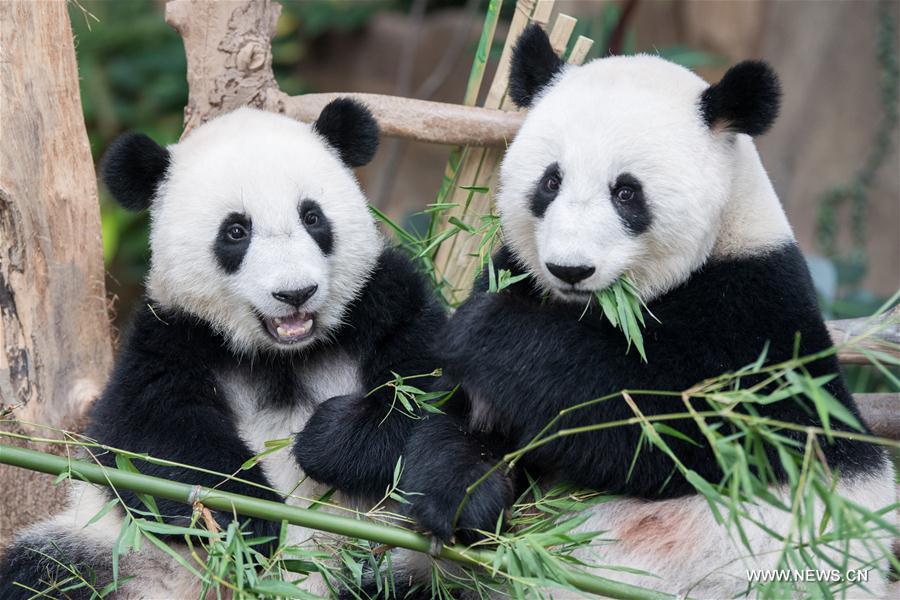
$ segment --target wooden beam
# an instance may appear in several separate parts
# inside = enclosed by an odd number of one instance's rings
[[[875,435],[895,440],[900,440],[900,393],[861,393],[853,395],[863,418],[872,430]]]
[[[862,318],[829,321],[826,323],[833,342],[838,346],[861,336],[866,337],[855,345],[861,348],[895,357],[900,357],[900,304],[888,311],[878,319]],[[843,364],[870,364],[869,358],[863,352],[839,350],[838,357]]]
[[[370,108],[384,135],[416,141],[452,145],[467,145],[504,147],[511,141],[521,125],[523,114],[501,110],[365,93],[332,93],[310,94],[292,97],[280,92],[278,104],[280,111],[298,120],[305,122],[315,121],[324,105],[337,97],[352,97],[358,99]]]

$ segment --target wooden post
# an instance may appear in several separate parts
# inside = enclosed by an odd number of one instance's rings
[[[111,364],[112,346],[105,294],[99,208],[95,174],[83,116],[72,32],[64,0],[44,1],[7,1],[0,3],[0,126],[3,132],[0,147],[0,367],[0,427],[6,429],[28,427],[21,422],[35,422],[59,428],[74,429],[88,404],[101,391]],[[43,478],[30,472],[0,466],[0,543],[23,523],[50,514],[63,494]]]

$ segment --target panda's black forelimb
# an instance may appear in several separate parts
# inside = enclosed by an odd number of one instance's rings
[[[514,483],[503,465],[498,465],[499,459],[496,452],[468,431],[466,424],[455,414],[431,415],[415,429],[406,446],[407,468],[401,481],[401,487],[411,500],[410,513],[418,525],[446,542],[456,533],[457,540],[466,544],[476,542],[481,536],[478,531],[495,532],[498,522],[498,517],[513,500]]]
[[[218,391],[213,369],[232,359],[223,340],[206,325],[189,316],[155,307],[149,299],[139,309],[127,333],[106,389],[92,408],[87,434],[107,446],[147,454],[155,458],[226,474],[233,473],[254,454],[239,437],[229,405]],[[166,465],[132,458],[134,466],[144,474],[274,501],[283,500],[278,494],[263,488],[183,466]],[[158,497],[156,503],[164,522],[184,526],[190,522],[192,507]],[[279,524],[251,518],[248,533],[254,536],[277,536]],[[260,465],[238,472],[237,477],[262,486],[269,486]],[[128,508],[145,512],[148,508],[133,491],[118,490]],[[92,452],[96,460],[109,466],[117,465],[114,452]],[[217,521],[224,528],[232,518],[231,514],[213,513]]]
[[[69,600],[89,600],[93,595],[91,588],[100,589],[112,581],[112,557],[101,555],[88,544],[74,544],[62,534],[50,537],[26,536],[17,540],[6,549],[0,562],[0,600],[25,600],[36,597],[35,591],[43,597],[60,597]]]
[[[335,397],[319,405],[302,432],[297,435],[294,451],[301,468],[313,478],[354,496],[379,499],[393,483],[394,469],[401,456],[407,437],[417,422],[418,414],[409,415],[396,398],[394,386],[383,385],[396,379],[394,373],[406,378],[405,382],[424,391],[435,391],[439,380],[433,375],[440,365],[431,346],[432,339],[445,322],[445,315],[425,277],[417,271],[409,259],[398,250],[388,248],[381,256],[377,268],[358,299],[351,305],[337,341],[359,355],[365,392],[356,395]]]

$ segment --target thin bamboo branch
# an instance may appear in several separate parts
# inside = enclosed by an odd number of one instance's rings
[[[197,499],[211,509],[279,522],[286,521],[292,524],[353,538],[358,538],[425,553],[431,551],[431,539],[406,529],[299,507],[201,487],[198,494],[196,486],[151,476],[116,469],[23,448],[0,444],[0,463],[54,475],[71,473],[74,478],[101,485],[130,490],[191,505]],[[562,574],[565,583],[583,591],[613,598],[644,600],[674,600],[675,596],[566,569]],[[494,552],[453,545],[440,548],[439,558],[474,566],[489,567],[494,564]],[[502,559],[499,570],[505,573],[506,563]]]

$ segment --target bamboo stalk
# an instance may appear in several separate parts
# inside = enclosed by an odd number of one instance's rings
[[[277,522],[286,521],[292,524],[353,538],[358,538],[425,553],[431,550],[431,539],[407,529],[331,514],[324,512],[201,487],[198,495],[195,486],[165,479],[116,469],[23,448],[0,444],[0,463],[54,475],[69,473],[75,478],[96,484],[134,491],[191,505],[196,497],[208,508]],[[582,591],[613,598],[643,600],[675,600],[675,596],[579,572],[567,570],[562,573],[564,582]],[[442,546],[437,557],[474,566],[491,567],[495,554],[491,551],[470,549],[462,546]],[[506,572],[506,562],[502,560],[499,571]]]
[[[475,106],[482,84],[491,46],[493,42],[500,13],[502,8],[503,0],[492,0],[488,5],[482,31],[470,71],[465,94],[463,104],[476,110],[480,110]],[[471,143],[461,139],[451,150],[436,197],[436,203],[445,202],[447,196],[457,183],[459,168],[464,159],[466,148]],[[496,129],[488,127],[485,133],[492,133]],[[514,126],[513,134],[517,130],[521,121]],[[429,237],[436,232],[430,227]],[[512,140],[512,133],[508,139]]]
[[[469,148],[458,170],[458,184],[470,188],[485,188],[489,191],[475,194],[458,186],[449,195],[449,201],[458,206],[448,211],[447,218],[454,217],[477,231],[481,215],[490,214],[503,150],[498,147]],[[521,117],[507,96],[508,81],[512,51],[521,33],[530,21],[547,26],[554,4],[554,0],[519,0],[490,90],[484,104],[485,110],[498,109],[516,117]],[[443,291],[451,305],[460,302],[467,296],[481,259],[478,255],[481,242],[480,236],[461,233],[441,245],[434,261],[441,277],[449,284]],[[558,54],[564,55],[575,27],[576,18],[560,13],[549,32],[551,43]],[[588,38],[580,37],[569,61],[577,64],[584,59],[592,43]]]

